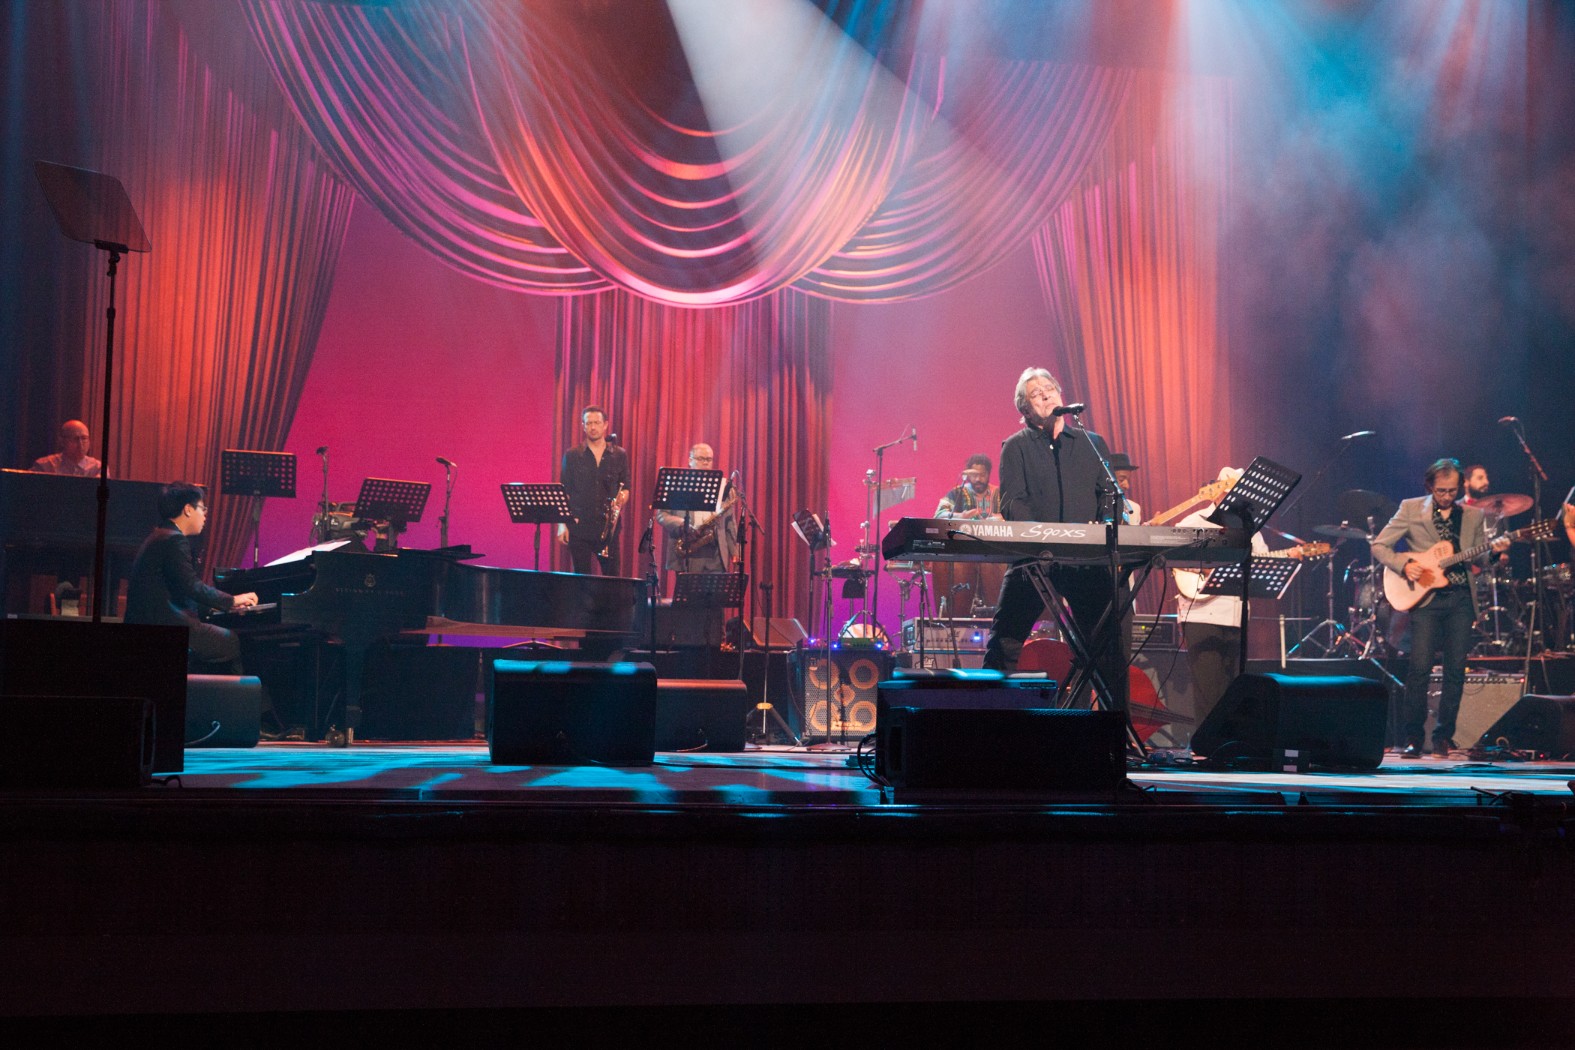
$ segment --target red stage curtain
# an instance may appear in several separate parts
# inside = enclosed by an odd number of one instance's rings
[[[1071,399],[1089,402],[1088,424],[1141,467],[1136,485],[1147,518],[1188,498],[1226,463],[1244,467],[1254,451],[1233,445],[1232,388],[1224,326],[1221,320],[1224,258],[1219,247],[1230,197],[1230,82],[1211,78],[1178,79],[1148,72],[1135,85],[1105,153],[1072,197],[1034,238],[1035,256],[1055,331],[1057,371]]]
[[[261,67],[210,68],[189,31],[192,9],[158,0],[105,0],[95,22],[99,74],[90,85],[104,107],[97,154],[80,162],[120,176],[137,206],[152,245],[151,253],[130,256],[120,268],[111,438],[114,472],[126,478],[203,481],[216,496],[223,448],[278,450],[285,440],[322,321],[354,196],[318,157]],[[218,499],[208,543],[210,567],[237,564],[250,536],[251,500]],[[98,421],[103,394],[103,327],[90,324],[84,351],[89,382],[83,418]],[[84,251],[84,271],[75,278],[90,283],[90,315],[102,318],[107,296],[102,260]]]
[[[742,304],[704,309],[674,308],[618,290],[566,299],[561,306],[560,357],[554,424],[554,461],[581,439],[580,412],[588,404],[602,405],[630,455],[633,487],[620,540],[626,575],[642,573],[634,548],[647,522],[657,468],[687,465],[688,448],[701,440],[715,447],[719,469],[740,471],[740,486],[765,535],[751,537],[756,557],[754,582],[764,579],[774,583],[774,615],[807,608],[808,549],[792,535],[788,524],[797,509],[823,512],[827,488],[830,364],[828,359],[829,303],[791,290]],[[567,556],[554,552],[563,568]]]
[[[926,295],[969,279],[1027,239],[1062,199],[1101,147],[1124,96],[1130,73],[1084,66],[976,60],[965,69],[934,56],[873,56],[828,20],[798,46],[815,57],[797,90],[773,96],[747,117],[714,128],[664,4],[651,0],[606,7],[566,4],[458,3],[442,14],[425,7],[340,5],[284,0],[242,0],[254,33],[311,135],[358,189],[402,229],[449,264],[496,283],[540,292],[578,293],[615,285],[678,306],[744,301],[791,285],[836,300],[891,300]]]

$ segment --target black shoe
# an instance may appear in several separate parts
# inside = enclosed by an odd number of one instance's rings
[[[1404,759],[1418,759],[1422,757],[1423,752],[1421,746],[1416,743],[1410,743],[1400,753],[1400,757]]]
[[[1435,739],[1433,743],[1433,754],[1438,757],[1447,757],[1456,746],[1452,738]]]

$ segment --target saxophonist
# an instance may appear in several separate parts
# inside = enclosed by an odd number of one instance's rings
[[[738,552],[736,509],[737,494],[730,482],[724,482],[714,511],[677,512],[662,510],[656,512],[657,521],[667,535],[665,565],[670,571],[718,573],[733,571]],[[706,443],[697,443],[689,450],[688,465],[691,469],[714,469],[715,451]]]
[[[629,456],[625,450],[609,440],[607,412],[599,406],[589,405],[581,413],[583,444],[564,452],[559,478],[567,491],[573,522],[557,525],[557,541],[568,548],[574,573],[590,574],[594,563],[604,576],[620,576],[620,555],[617,538],[621,512],[629,497],[631,474]]]

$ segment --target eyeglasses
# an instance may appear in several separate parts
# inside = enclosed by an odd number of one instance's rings
[[[1454,495],[1458,494],[1460,490],[1458,486],[1453,487],[1436,487],[1431,490],[1434,495],[1445,496]]]

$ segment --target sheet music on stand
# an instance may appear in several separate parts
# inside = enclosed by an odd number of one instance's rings
[[[1209,520],[1224,527],[1245,527],[1250,535],[1259,532],[1302,478],[1300,474],[1260,455],[1253,460],[1242,477],[1238,479],[1221,501]]]
[[[248,450],[224,449],[221,456],[221,489],[226,495],[295,498],[296,493],[297,456],[293,453],[278,453]]]
[[[1249,598],[1280,599],[1303,567],[1301,561],[1289,558],[1268,558],[1255,557],[1251,561]],[[1241,563],[1232,563],[1217,566],[1210,571],[1207,579],[1198,592],[1203,595],[1225,595],[1239,598],[1242,593],[1243,574]]]
[[[749,577],[736,573],[696,573],[677,573],[672,604],[723,609],[742,608]]]
[[[651,508],[680,512],[716,510],[724,479],[723,471],[715,469],[675,468],[665,467],[659,469]]]

